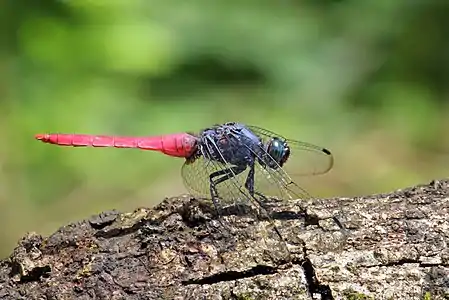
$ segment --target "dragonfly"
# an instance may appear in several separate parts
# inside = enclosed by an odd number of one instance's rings
[[[133,148],[160,152],[166,155],[185,159],[181,172],[184,184],[192,196],[212,200],[216,213],[221,216],[223,205],[241,203],[248,201],[263,208],[270,197],[282,200],[311,198],[305,190],[292,180],[290,175],[309,175],[324,174],[332,168],[334,159],[332,153],[328,149],[308,143],[286,138],[281,135],[260,127],[234,122],[230,122],[222,124],[217,124],[202,130],[197,134],[187,132],[161,135],[136,137],[78,134],[37,134],[35,138],[43,142],[62,146],[85,147],[100,147]]]

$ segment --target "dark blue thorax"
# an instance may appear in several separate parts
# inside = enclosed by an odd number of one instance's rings
[[[225,123],[227,124],[217,126],[204,130],[200,135],[200,143],[202,154],[208,159],[214,160],[223,163],[227,163],[238,166],[246,166],[254,162],[255,156],[260,154],[263,150],[263,145],[259,137],[246,127],[244,125],[236,123]]]

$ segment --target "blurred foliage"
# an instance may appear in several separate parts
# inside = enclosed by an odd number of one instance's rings
[[[32,135],[41,132],[146,135],[198,130],[209,125],[233,120],[262,126],[290,137],[331,148],[337,163],[328,175],[304,179],[304,187],[316,196],[353,195],[385,191],[446,176],[449,159],[448,116],[449,84],[449,1],[351,1],[347,0],[293,1],[194,1],[130,0],[126,1],[48,0],[4,0],[0,12],[0,131],[4,141],[0,146],[0,255],[7,256],[18,238],[28,230],[47,234],[63,224],[108,209],[131,209],[138,205],[152,206],[166,197],[185,193],[179,173],[182,161],[155,153],[121,149],[63,148],[36,143]]]

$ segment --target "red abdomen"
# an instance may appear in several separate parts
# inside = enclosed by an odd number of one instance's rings
[[[198,138],[192,135],[185,133],[176,133],[178,134],[173,134],[157,136],[143,137],[110,136],[98,135],[74,134],[38,134],[34,137],[43,142],[63,146],[86,147],[104,147],[127,148],[136,148],[144,150],[149,150],[158,151],[170,156],[181,157],[189,157],[196,151],[197,147]]]

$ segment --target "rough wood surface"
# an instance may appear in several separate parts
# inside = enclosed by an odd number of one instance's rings
[[[280,251],[279,242],[265,237],[262,229],[270,223],[263,221],[256,222],[244,216],[225,216],[237,225],[232,235],[225,234],[217,220],[213,218],[209,206],[187,196],[167,199],[153,209],[141,208],[129,213],[108,212],[61,228],[49,237],[31,234],[23,238],[8,259],[0,261],[0,299],[274,299],[449,299],[449,181],[441,180],[391,193],[353,198],[314,199],[307,203],[307,214],[300,213],[299,202],[273,203],[272,215],[288,246],[289,252]],[[331,220],[332,214],[337,214],[347,230],[345,235]]]

